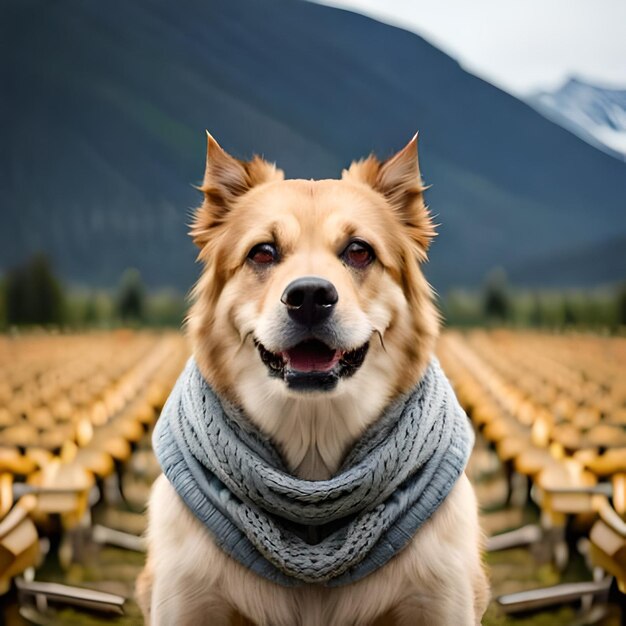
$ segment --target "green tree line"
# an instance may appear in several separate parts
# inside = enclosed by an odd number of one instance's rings
[[[137,269],[129,269],[124,272],[115,290],[94,290],[66,287],[55,274],[48,257],[37,255],[27,262],[8,271],[0,281],[0,330],[18,326],[92,327],[133,326],[181,326],[187,303],[182,295],[171,290],[151,291],[147,290]],[[472,290],[451,290],[438,302],[448,326],[510,326],[560,329],[570,327],[578,327],[622,332],[626,325],[626,282],[618,286],[588,290],[533,290],[516,288],[508,283],[504,271],[496,269],[487,276],[481,288]]]
[[[440,304],[447,324],[454,326],[514,326],[558,329],[576,327],[622,332],[626,326],[626,281],[620,285],[593,289],[529,289],[517,288],[509,284],[503,271],[497,268],[487,276],[481,289],[469,290],[456,289],[448,292]]]
[[[139,272],[133,268],[123,272],[116,290],[96,290],[77,288],[67,288],[56,275],[48,258],[43,255],[36,255],[25,263],[7,271],[0,281],[0,329],[22,326],[42,326],[79,328],[84,327],[142,326],[180,326],[183,320],[186,304],[183,296],[171,290],[149,292],[144,285]]]

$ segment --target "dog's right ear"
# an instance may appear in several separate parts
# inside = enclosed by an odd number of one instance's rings
[[[202,248],[209,239],[211,229],[222,223],[237,199],[255,186],[273,180],[280,180],[284,177],[283,172],[260,157],[255,156],[249,161],[241,161],[227,154],[207,130],[207,151],[205,173],[203,182],[199,189],[204,195],[204,201],[201,207],[195,213],[190,234],[197,245]]]

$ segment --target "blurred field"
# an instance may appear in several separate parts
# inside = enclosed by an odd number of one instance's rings
[[[159,471],[149,446],[149,433],[189,350],[181,335],[171,332],[114,331],[72,335],[30,334],[0,337],[0,595],[0,612],[7,624],[138,624],[142,620],[132,597],[134,581],[143,564],[141,534],[146,526],[143,512],[150,484]],[[486,559],[491,573],[494,597],[484,624],[620,624],[617,584],[590,603],[588,598],[515,616],[505,614],[496,596],[567,582],[601,580],[610,574],[626,584],[626,338],[585,335],[557,335],[535,332],[473,331],[445,333],[439,345],[439,357],[480,434],[468,470],[480,500],[485,531],[490,537],[531,524],[531,542],[488,552]],[[106,605],[106,597],[90,598],[91,609],[70,607],[71,589],[66,600],[45,602],[46,594],[32,591],[32,580],[68,584],[127,597],[123,615],[93,611]],[[18,595],[15,576],[25,581],[25,589]]]

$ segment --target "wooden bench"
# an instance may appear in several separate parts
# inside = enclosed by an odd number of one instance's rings
[[[8,591],[12,579],[23,572],[28,568],[36,566],[39,562],[40,558],[39,537],[35,526],[30,517],[30,513],[35,504],[34,496],[27,496],[20,499],[0,521],[0,596]]]

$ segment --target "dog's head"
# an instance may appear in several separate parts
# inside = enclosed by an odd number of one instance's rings
[[[371,156],[350,166],[339,180],[285,180],[281,171],[258,157],[246,163],[229,156],[209,134],[205,179],[201,188],[205,200],[195,215],[191,232],[205,269],[194,291],[194,302],[188,321],[196,358],[203,373],[218,391],[236,400],[251,393],[262,402],[274,395],[336,398],[346,394],[367,399],[374,385],[379,396],[387,400],[415,385],[431,355],[439,324],[430,289],[420,269],[434,231],[423,197],[415,137],[405,148],[384,163]]]

